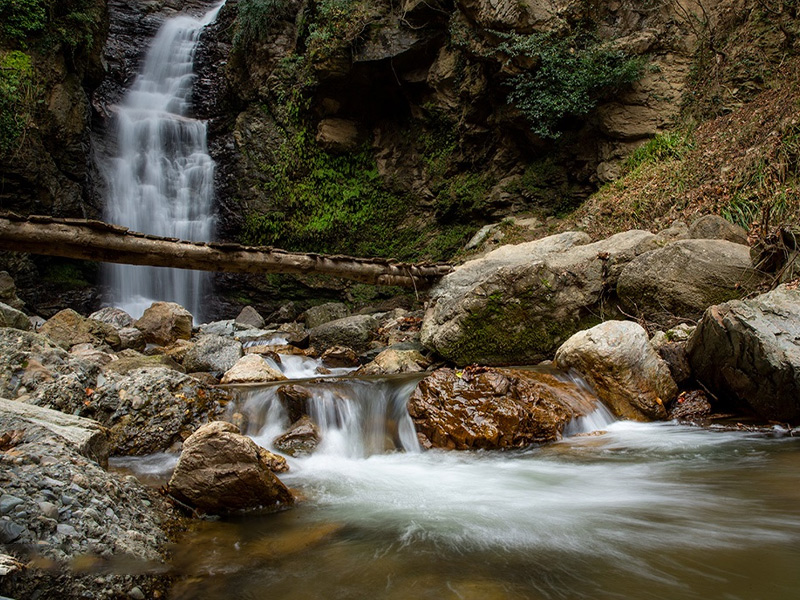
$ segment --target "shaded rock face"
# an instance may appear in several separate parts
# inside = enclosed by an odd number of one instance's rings
[[[749,248],[739,243],[715,239],[691,239],[677,241],[662,248],[648,252],[631,261],[621,272],[617,286],[617,295],[629,310],[640,311],[646,318],[657,322],[670,320],[675,317],[698,319],[708,306],[738,298],[755,289],[764,281],[763,276],[752,267]]]
[[[350,347],[357,352],[362,352],[366,350],[375,330],[380,323],[375,317],[368,315],[355,315],[327,322],[314,328],[309,331],[310,344],[320,351],[336,346]]]
[[[666,405],[674,399],[677,393],[677,386],[671,376],[668,366],[651,346],[646,332],[639,324],[629,321],[607,321],[587,330],[576,333],[557,350],[555,357],[556,366],[564,369],[573,368],[583,375],[606,405],[620,418],[643,421],[666,418]]]
[[[342,303],[331,302],[312,307],[305,311],[305,321],[307,329],[312,329],[320,325],[349,316],[350,312],[346,305]]]
[[[800,422],[800,291],[783,285],[770,292],[746,301],[736,300],[708,308],[688,344],[687,349],[695,377],[721,398],[731,400],[750,407],[763,418],[780,421]]]
[[[605,301],[613,294],[621,268],[640,254],[655,247],[655,235],[642,231],[629,231],[589,245],[586,234],[570,232],[515,246],[504,246],[482,258],[459,266],[433,289],[431,303],[426,312],[421,331],[421,342],[429,349],[459,365],[474,363],[485,364],[531,364],[550,357],[557,347],[571,335],[596,319],[613,304]]]
[[[22,330],[29,330],[32,328],[32,324],[26,315],[20,311],[4,303],[0,302],[0,327],[10,327]]]
[[[423,446],[452,449],[493,449],[521,447],[536,443],[552,442],[560,439],[565,428],[573,418],[587,414],[594,409],[592,396],[548,373],[503,369],[468,367],[462,372],[449,369],[439,369],[421,381],[409,399],[408,408]]]
[[[36,555],[39,566],[43,558],[55,563],[41,568],[33,563],[16,573],[0,578],[0,595],[15,598],[47,598],[126,597],[129,590],[137,586],[151,597],[155,594],[165,595],[167,583],[161,574],[153,574],[152,566],[162,562],[167,539],[162,527],[171,510],[160,496],[149,490],[134,479],[105,471],[82,451],[80,442],[62,436],[33,419],[3,413],[0,436],[13,432],[9,443],[0,454],[0,503],[9,509],[0,518],[0,529],[4,551],[11,552],[26,563]],[[70,562],[79,558],[85,564],[101,566],[112,556],[133,567],[124,574],[109,572],[98,580],[97,573],[83,574],[70,569]],[[65,414],[57,419],[69,419]]]
[[[269,453],[241,434],[236,426],[229,423],[217,421],[201,427],[187,439],[173,475],[169,483],[170,493],[192,506],[211,514],[231,514],[293,504],[294,499],[291,493],[270,470]]]

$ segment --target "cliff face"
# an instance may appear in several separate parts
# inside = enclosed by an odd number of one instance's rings
[[[720,1],[689,6],[679,2],[594,2],[586,0],[407,0],[403,2],[347,0],[230,0],[206,38],[201,69],[224,65],[216,80],[211,76],[204,110],[215,121],[213,146],[220,168],[222,234],[229,238],[309,250],[360,252],[440,258],[457,249],[480,224],[522,212],[558,213],[579,203],[602,183],[618,177],[621,161],[636,147],[673,124],[679,114],[691,62],[705,34],[697,20],[723,17],[736,3]],[[379,230],[366,221],[377,219],[387,226]],[[259,13],[257,6],[270,5],[270,12]]]

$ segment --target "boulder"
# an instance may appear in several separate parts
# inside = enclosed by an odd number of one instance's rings
[[[103,468],[107,466],[109,454],[109,442],[104,428],[96,421],[17,401],[13,401],[0,398],[0,421],[5,422],[12,417],[44,428],[61,437],[81,455],[94,461]]]
[[[135,327],[126,327],[118,330],[118,334],[120,339],[120,350],[131,349],[140,352],[144,351],[146,345],[146,341],[144,333]]]
[[[669,321],[677,317],[698,319],[708,306],[741,297],[763,282],[763,276],[752,267],[749,250],[747,246],[723,240],[709,239],[677,240],[662,248],[645,253],[631,261],[621,272],[617,286],[617,295],[628,310],[640,312],[648,319],[656,322]]]
[[[260,354],[248,354],[239,359],[228,371],[226,371],[221,379],[221,384],[235,384],[258,383],[286,380],[288,378],[282,373],[275,369]]]
[[[208,513],[225,515],[290,505],[295,501],[292,494],[269,469],[269,454],[251,439],[242,435],[236,425],[216,420],[201,427],[186,440],[180,457],[168,486],[169,492],[183,502]]]
[[[92,391],[91,395],[75,399],[73,405],[59,408],[94,418],[107,428],[113,455],[144,455],[176,449],[199,426],[220,417],[231,399],[227,391],[206,384],[193,377],[162,367],[151,367],[135,370],[123,375],[108,373],[104,382]]]
[[[687,350],[695,377],[721,399],[729,399],[750,407],[763,418],[778,421],[800,421],[800,291],[788,285],[782,285],[774,290],[745,301],[736,300],[709,307],[688,343]]]
[[[135,327],[143,332],[146,342],[164,346],[168,345],[178,339],[191,339],[193,317],[184,307],[172,302],[155,302],[145,311],[141,318],[134,323]]]
[[[273,443],[274,447],[280,451],[295,457],[308,455],[314,452],[321,440],[321,435],[318,426],[307,415],[303,415],[298,421],[294,422],[286,432],[275,439]]]
[[[279,398],[287,412],[290,422],[294,423],[300,420],[308,411],[309,402],[313,397],[313,393],[309,388],[295,384],[281,385],[276,391]]]
[[[461,372],[447,368],[436,370],[420,382],[408,400],[408,409],[423,446],[452,449],[469,449],[478,448],[493,449],[519,447],[558,440],[572,419],[588,414],[596,408],[596,399],[573,383],[565,383],[549,372],[475,367],[468,367]]]
[[[116,357],[108,353],[96,348],[90,344],[85,343],[73,346],[70,350],[71,355],[96,364],[100,367],[102,367],[110,363],[116,359]]]
[[[350,312],[346,305],[342,303],[331,302],[312,307],[305,311],[305,321],[307,329],[311,329],[326,323],[349,316]]]
[[[221,374],[232,368],[243,355],[243,348],[240,342],[230,338],[217,335],[203,335],[195,339],[195,344],[186,354],[183,360],[183,365],[188,372],[195,372],[206,371],[215,374]]]
[[[367,349],[374,332],[380,322],[372,315],[354,315],[325,323],[315,327],[309,331],[310,344],[321,351],[336,346],[348,346],[357,352],[361,352]]]
[[[338,118],[327,118],[321,120],[317,128],[316,141],[324,149],[336,152],[343,152],[355,150],[357,148],[360,138],[358,128],[355,122],[349,120]]]
[[[556,348],[575,332],[597,322],[599,314],[609,305],[604,302],[609,291],[615,288],[618,275],[624,265],[641,253],[656,247],[655,235],[642,231],[629,231],[592,244],[587,244],[588,236],[582,233],[569,232],[518,245],[504,246],[479,259],[465,263],[443,278],[431,292],[431,300],[422,324],[421,339],[424,346],[458,365],[474,363],[495,365],[502,364],[530,364],[551,357]]]
[[[178,363],[182,363],[189,351],[195,346],[194,342],[188,340],[184,340],[177,340],[163,349],[163,355]]]
[[[54,341],[61,347],[67,350],[73,346],[79,344],[88,343],[96,346],[106,344],[115,349],[120,349],[120,339],[114,327],[106,323],[83,317],[71,309],[64,309],[45,322],[39,329],[39,333],[45,335]]]
[[[22,310],[24,307],[24,302],[17,297],[15,282],[8,272],[4,271],[0,271],[0,302],[18,310]]]
[[[7,304],[0,302],[0,327],[9,327],[27,331],[28,330],[32,329],[32,324],[29,318],[21,311]]]
[[[104,366],[103,370],[108,373],[115,373],[124,375],[139,369],[146,368],[162,367],[184,373],[185,369],[178,363],[167,355],[157,355],[147,356],[131,350],[126,350],[121,353],[118,359],[108,363]]]
[[[677,387],[666,364],[650,344],[647,333],[639,324],[629,321],[607,321],[590,329],[576,333],[559,348],[555,356],[555,363],[558,368],[565,369],[573,368],[582,374],[605,404],[620,418],[643,421],[666,418],[665,406],[674,399],[677,393]]]
[[[118,330],[133,327],[134,320],[128,313],[121,309],[113,307],[105,307],[89,315],[89,318],[111,325]]]
[[[244,307],[235,320],[235,325],[242,328],[262,329],[265,324],[264,318],[260,315],[256,309],[251,306]]]
[[[686,350],[686,344],[695,327],[683,324],[666,331],[660,331],[653,335],[650,341],[651,346],[657,351],[659,355],[667,364],[674,381],[680,385],[689,379],[692,375]]]
[[[708,214],[694,221],[689,229],[689,237],[696,239],[717,239],[724,240],[743,245],[748,245],[747,232],[741,227],[730,222],[724,218],[718,215]]]
[[[351,348],[343,346],[335,346],[327,349],[320,358],[327,368],[340,368],[355,367],[359,365],[358,355]]]
[[[373,361],[362,367],[355,373],[358,375],[385,375],[403,373],[411,373],[424,371],[430,365],[430,361],[425,358],[417,350],[400,350],[389,348],[377,355]]]

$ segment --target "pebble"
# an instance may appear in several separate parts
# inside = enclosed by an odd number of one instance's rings
[[[18,497],[8,494],[3,494],[0,498],[0,514],[6,515],[13,511],[17,507],[25,502],[24,500]]]
[[[43,515],[51,519],[58,520],[59,515],[59,511],[57,506],[50,502],[44,501],[38,503],[39,508]]]
[[[77,536],[78,534],[77,530],[73,526],[66,524],[57,524],[57,530],[58,534],[68,536]]]
[[[145,596],[141,589],[137,586],[128,591],[128,596],[134,600],[144,600]]]
[[[10,520],[2,520],[0,523],[0,543],[7,544],[13,543],[21,537],[24,533],[26,531],[24,527]]]

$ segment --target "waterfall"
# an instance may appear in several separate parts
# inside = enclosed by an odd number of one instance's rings
[[[202,28],[214,21],[222,3],[199,18],[182,15],[167,20],[157,34],[146,56],[141,72],[117,109],[112,134],[116,136],[117,156],[100,166],[109,185],[104,218],[108,221],[144,233],[195,241],[210,241],[214,232],[213,200],[215,164],[207,152],[206,123],[189,117],[192,88],[195,76],[193,69],[194,56]],[[200,322],[202,310],[201,304],[210,284],[208,273],[187,270],[124,265],[108,265],[106,278],[110,288],[109,302],[137,317],[155,300],[173,301],[185,306]]]

